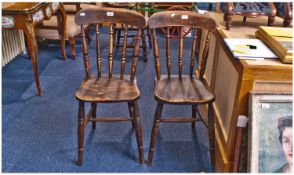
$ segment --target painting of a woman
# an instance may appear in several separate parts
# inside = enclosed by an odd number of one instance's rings
[[[290,117],[282,117],[278,119],[278,124],[279,138],[279,142],[281,143],[284,154],[287,160],[287,163],[283,165],[278,169],[274,172],[281,173],[288,173],[292,172],[292,168],[293,166],[292,161],[293,153],[292,134],[292,116]]]

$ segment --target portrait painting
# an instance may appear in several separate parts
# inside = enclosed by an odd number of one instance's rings
[[[248,160],[249,160],[248,167],[250,172],[259,173],[284,173],[282,172],[288,173],[292,172],[292,152],[293,148],[292,139],[292,118],[292,94],[277,94],[255,93],[251,93],[249,100],[249,115],[250,120],[249,127],[249,134],[248,147],[249,145]]]

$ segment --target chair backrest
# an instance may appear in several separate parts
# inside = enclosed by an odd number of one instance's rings
[[[136,35],[135,48],[133,54],[133,58],[131,68],[131,82],[133,82],[136,71],[138,57],[140,45],[140,38],[142,31],[145,27],[146,23],[144,16],[137,12],[130,10],[126,9],[112,8],[92,8],[90,9],[82,10],[77,13],[75,17],[75,23],[81,26],[82,45],[85,68],[86,74],[86,78],[90,78],[90,65],[88,55],[88,50],[86,42],[84,25],[96,25],[96,48],[98,76],[99,78],[101,75],[101,54],[100,41],[99,24],[103,23],[107,23],[110,25],[109,34],[109,53],[108,57],[109,69],[109,77],[112,77],[113,67],[113,41],[114,37],[113,30],[113,25],[116,23],[126,24],[124,32],[124,40],[122,52],[121,69],[121,78],[123,78],[125,70],[126,54],[128,25],[135,26],[139,28]]]
[[[178,73],[180,78],[182,77],[183,61],[183,27],[185,26],[192,27],[194,31],[193,42],[191,49],[190,74],[191,78],[194,73],[194,68],[195,54],[197,39],[197,33],[195,29],[199,29],[208,30],[208,34],[205,42],[205,46],[203,52],[203,58],[201,59],[200,68],[200,72],[199,77],[202,81],[206,65],[209,49],[209,42],[212,31],[213,33],[216,29],[216,25],[215,21],[211,18],[204,15],[198,14],[196,12],[186,11],[164,11],[166,12],[161,12],[153,14],[149,19],[148,22],[149,27],[153,30],[153,47],[157,79],[160,79],[161,74],[157,40],[156,39],[156,28],[167,28],[166,41],[166,58],[168,77],[170,77],[171,71],[171,64],[170,41],[170,34],[169,29],[172,27],[180,27],[179,34],[179,56],[178,67],[179,71]],[[189,47],[187,46],[184,48],[186,49]]]

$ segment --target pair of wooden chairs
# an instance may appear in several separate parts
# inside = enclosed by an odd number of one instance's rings
[[[111,122],[132,121],[135,128],[139,155],[139,162],[143,164],[144,160],[142,133],[139,110],[137,101],[140,96],[140,92],[137,86],[135,77],[140,45],[140,37],[146,25],[144,16],[137,12],[127,9],[105,8],[83,10],[76,14],[75,19],[76,24],[81,26],[83,52],[83,56],[86,76],[76,93],[76,98],[79,102],[78,117],[78,165],[82,165],[83,161],[84,139],[85,129],[88,123],[92,121],[92,127],[96,128],[96,122]],[[185,11],[167,11],[157,13],[151,16],[148,21],[148,25],[153,32],[153,47],[155,62],[156,77],[155,98],[158,102],[155,114],[147,165],[151,165],[156,142],[159,130],[159,126],[160,122],[192,122],[192,126],[195,127],[195,123],[198,119],[204,121],[197,109],[197,105],[208,105],[208,122],[205,122],[208,128],[211,158],[211,162],[214,163],[215,148],[214,119],[212,104],[214,100],[213,94],[206,88],[202,82],[209,50],[209,41],[211,34],[215,31],[216,25],[213,19],[193,12]],[[159,59],[159,51],[156,34],[156,28],[170,27],[178,25],[181,29],[179,41],[179,46],[178,75],[171,75],[171,65],[170,36],[167,32],[166,39],[166,58],[168,75],[161,75],[161,67]],[[183,75],[183,37],[182,32],[184,26],[190,26],[194,30],[198,28],[209,31],[205,43],[204,53],[200,65],[200,74],[198,78],[194,76],[195,53],[197,41],[197,32],[194,31],[193,43],[191,47],[190,75]],[[120,23],[125,24],[124,40],[122,52],[120,75],[113,75],[113,28],[115,23]],[[117,103],[125,101],[128,105],[130,116],[126,117],[104,118],[96,117],[97,103]],[[90,65],[84,27],[91,24],[96,26],[96,59],[98,72],[97,75],[91,75],[90,70]],[[101,56],[99,23],[110,23],[109,35],[108,74],[102,74],[101,63]],[[174,104],[179,105],[188,104],[192,106],[192,118],[162,118],[161,113],[164,104]],[[127,28],[128,25],[135,26],[139,28],[136,35],[135,46],[131,66],[130,76],[125,75],[126,50]],[[92,104],[90,110],[86,115],[85,108],[85,102]],[[190,46],[185,46],[185,50],[189,47]]]

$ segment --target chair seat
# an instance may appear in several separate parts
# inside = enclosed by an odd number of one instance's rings
[[[109,78],[108,75],[103,75],[99,78],[99,80],[97,76],[91,78],[82,82],[79,88],[76,93],[76,98],[79,100],[90,102],[117,102],[130,101],[138,99],[140,95],[139,89],[137,87],[136,82],[135,80],[133,84],[130,84],[130,76],[124,75],[124,79],[120,79],[120,75],[113,75],[112,78]]]
[[[74,19],[75,16],[73,15],[67,15],[66,24],[66,38],[70,37],[74,37],[80,34],[80,26],[76,25]],[[57,30],[37,28],[36,31],[36,36],[47,39],[57,40],[61,39]],[[46,20],[42,23],[46,26],[57,26],[57,18],[56,16],[52,16],[50,20]]]
[[[181,79],[177,75],[173,75],[169,78],[168,79],[167,75],[162,75],[160,80],[156,80],[155,94],[155,98],[160,101],[167,103],[182,103],[186,104],[205,103],[209,102],[214,100],[214,95],[210,92],[207,89],[200,80],[194,77],[192,78],[188,75],[183,75]]]

